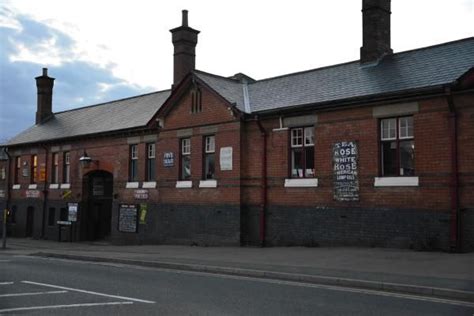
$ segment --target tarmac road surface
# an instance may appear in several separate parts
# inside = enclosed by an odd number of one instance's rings
[[[161,269],[106,263],[98,263],[0,254],[0,314],[57,315],[254,315],[465,315],[473,316],[474,312],[474,303],[412,295],[284,281]]]

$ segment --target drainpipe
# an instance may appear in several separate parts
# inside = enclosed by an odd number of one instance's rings
[[[44,239],[45,235],[46,214],[47,203],[48,197],[48,162],[49,152],[47,146],[43,145],[42,146],[45,151],[45,176],[44,180],[43,197],[43,203],[42,222],[41,239]]]
[[[449,122],[449,134],[451,141],[451,177],[450,181],[451,193],[451,208],[450,231],[450,248],[451,252],[456,252],[460,251],[460,226],[461,220],[459,212],[459,188],[458,165],[457,142],[457,117],[451,89],[450,87],[446,87],[445,91],[449,109],[449,114],[448,118]]]
[[[8,152],[8,148],[6,147],[5,146],[4,151],[8,158],[7,159],[8,161],[6,173],[7,184],[6,189],[6,207],[5,205],[6,210],[11,210],[10,209],[10,192],[11,188],[10,177],[11,171],[10,173],[11,163],[11,157],[9,153]],[[7,231],[7,225],[6,221],[7,219],[4,215],[3,222],[2,238],[3,240],[2,245],[2,249],[6,249]],[[2,212],[5,212],[5,210],[2,210]]]
[[[263,144],[262,170],[261,187],[261,199],[262,203],[261,206],[259,219],[260,235],[259,234],[261,247],[265,247],[266,223],[266,219],[267,197],[267,140],[267,134],[260,121],[257,116],[256,121],[258,126],[261,133]]]

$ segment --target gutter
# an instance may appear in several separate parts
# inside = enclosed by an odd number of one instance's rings
[[[258,117],[256,117],[256,122],[258,126],[261,133],[263,144],[262,170],[261,172],[262,176],[261,181],[261,200],[262,202],[260,210],[259,223],[259,235],[260,243],[261,247],[264,247],[266,242],[265,238],[266,232],[266,220],[267,198],[267,148],[267,134]]]
[[[457,115],[455,105],[453,99],[451,87],[446,87],[445,90],[447,100],[449,108],[448,124],[449,131],[449,135],[451,142],[450,150],[451,152],[451,166],[450,193],[451,197],[450,228],[450,248],[451,252],[457,252],[461,251],[461,239],[460,233],[461,221],[459,205],[459,183],[458,166],[457,133]]]

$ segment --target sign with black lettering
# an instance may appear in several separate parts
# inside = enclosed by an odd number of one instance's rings
[[[121,232],[136,233],[138,225],[138,209],[137,205],[120,204],[119,209],[119,213],[118,230]]]
[[[359,201],[358,161],[358,149],[356,141],[346,141],[342,142],[334,143],[333,148],[333,163],[334,185],[334,199],[338,201]]]

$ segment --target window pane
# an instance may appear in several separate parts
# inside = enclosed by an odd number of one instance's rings
[[[156,179],[155,176],[155,159],[153,158],[147,160],[147,181],[153,181]]]
[[[382,145],[382,156],[383,176],[396,176],[398,175],[397,164],[397,143],[395,142],[383,142]]]
[[[304,129],[305,142],[305,146],[313,146],[314,144],[314,127],[308,127]]]
[[[306,162],[305,171],[305,176],[308,177],[314,177],[314,147],[309,147],[305,149],[305,164]]]
[[[383,119],[381,122],[381,139],[384,140],[395,139],[396,137],[396,120],[397,119],[394,118],[390,119]]]
[[[189,138],[187,139],[182,139],[181,144],[181,146],[182,154],[187,155],[191,153],[191,143]]]
[[[302,149],[293,149],[291,153],[291,173],[292,177],[304,177],[303,171],[302,158],[303,157],[302,153],[303,153]]]
[[[303,143],[303,130],[302,128],[298,128],[296,129],[292,129],[291,132],[291,146],[294,147],[301,147]]]
[[[411,176],[415,174],[414,157],[415,153],[414,146],[414,141],[402,141],[404,142],[400,142],[400,175],[403,176]]]
[[[136,159],[132,159],[130,162],[130,175],[129,180],[132,181],[136,181],[138,177],[137,176],[138,172],[137,171],[137,161]]]
[[[406,138],[412,138],[413,136],[413,117],[403,117],[399,119],[399,136],[401,139]]]
[[[155,158],[155,144],[148,144],[148,148],[147,153],[148,151],[148,156],[146,157],[151,158]]]
[[[131,159],[138,159],[138,154],[137,145],[131,145]]]
[[[184,180],[189,180],[191,176],[191,160],[189,155],[185,156],[182,156],[182,160],[181,164],[182,166],[181,175],[181,179]]]
[[[205,140],[205,152],[208,153],[214,153],[215,151],[215,137],[213,136],[207,136]]]
[[[215,154],[209,154],[205,156],[205,179],[214,179],[215,175]]]

